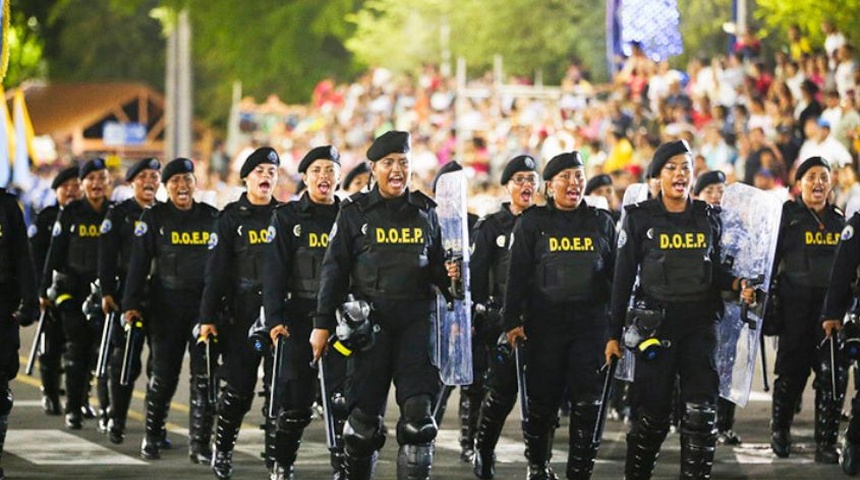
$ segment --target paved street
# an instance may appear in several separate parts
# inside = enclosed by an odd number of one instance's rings
[[[140,459],[137,453],[143,430],[142,416],[143,382],[139,380],[129,421],[126,443],[114,446],[95,429],[95,421],[88,421],[82,431],[73,432],[63,429],[62,417],[49,417],[43,414],[39,406],[38,380],[21,375],[11,384],[15,394],[15,405],[11,418],[3,464],[9,479],[199,479],[214,478],[208,468],[190,463],[185,451],[187,419],[187,378],[181,386],[170,415],[170,436],[177,448],[162,453],[162,460],[149,462]],[[813,463],[814,446],[812,436],[812,392],[806,392],[802,411],[793,431],[796,444],[795,452],[789,459],[776,460],[768,447],[768,419],[770,396],[758,390],[747,408],[738,410],[737,430],[745,442],[739,448],[719,447],[713,476],[717,479],[829,479],[843,476],[838,466],[821,466]],[[457,396],[453,393],[437,444],[437,453],[432,476],[437,479],[456,480],[474,479],[470,467],[460,462],[456,416]],[[239,441],[234,479],[266,479],[260,455],[264,438],[257,426],[262,418],[258,401],[247,418]],[[322,422],[317,419],[308,429],[299,456],[297,477],[301,479],[325,479],[330,472]],[[593,479],[622,479],[625,447],[623,433],[627,427],[618,421],[609,421]],[[499,464],[497,479],[524,478],[525,468],[519,431],[519,416],[516,408],[507,424],[498,452]],[[396,405],[391,400],[387,422],[390,432],[377,472],[377,479],[394,479],[396,447],[394,433]],[[679,457],[678,434],[670,434],[657,467],[655,478],[677,478]],[[557,433],[554,457],[557,472],[564,472],[567,429],[562,427]],[[28,349],[33,329],[23,330],[22,343]]]

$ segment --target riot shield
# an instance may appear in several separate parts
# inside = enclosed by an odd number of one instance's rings
[[[627,187],[623,196],[620,222],[622,226],[626,213],[623,207],[644,201],[648,199],[649,191],[649,187],[647,183],[635,183],[637,184],[632,184]]]
[[[757,286],[756,304],[743,309],[738,297],[725,302],[724,317],[719,324],[719,334],[717,366],[720,379],[720,396],[742,407],[747,405],[760,343],[761,328],[775,254],[782,209],[782,203],[778,196],[741,183],[735,183],[727,187],[721,202],[722,235],[721,240],[721,262],[730,268],[733,276],[756,280]]]
[[[467,182],[464,171],[454,171],[442,175],[438,178],[436,193],[437,213],[441,229],[442,244],[448,261],[457,261],[460,265],[461,281],[451,283],[449,295],[450,301],[439,301],[435,345],[431,344],[431,351],[438,351],[438,365],[441,380],[447,385],[467,385],[472,383],[473,371],[471,350],[471,297],[469,285],[469,237],[466,206]]]

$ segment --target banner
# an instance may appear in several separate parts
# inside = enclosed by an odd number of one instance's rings
[[[13,103],[14,127],[14,143],[13,182],[16,186],[22,190],[27,191],[33,186],[33,176],[31,170],[31,164],[35,159],[33,144],[34,132],[26,106],[23,90],[20,88],[15,91]]]

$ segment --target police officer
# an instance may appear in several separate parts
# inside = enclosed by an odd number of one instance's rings
[[[51,188],[55,191],[57,203],[40,210],[29,230],[30,244],[34,260],[37,284],[41,285],[41,274],[44,267],[52,236],[52,230],[60,211],[71,201],[79,199],[81,194],[79,174],[79,168],[75,165],[60,171],[52,181]],[[44,346],[38,358],[42,385],[42,410],[49,415],[59,415],[61,407],[60,402],[60,367],[64,338],[58,312],[50,307],[45,316],[46,323],[43,329],[45,337]]]
[[[155,158],[147,158],[139,161],[127,170],[124,180],[132,185],[133,197],[111,207],[102,223],[99,250],[99,278],[102,291],[102,308],[106,316],[123,311],[119,304],[126,281],[128,267],[130,260],[135,224],[145,209],[150,207],[156,202],[155,197],[159,184],[161,164]],[[134,359],[132,374],[132,384],[124,386],[120,383],[126,338],[126,331],[122,328],[125,323],[118,319],[115,326],[108,372],[110,396],[109,423],[107,427],[109,438],[112,443],[119,444],[123,442],[127,415],[133,390],[133,382],[139,376],[141,368],[139,359]]]
[[[505,186],[511,201],[503,203],[500,210],[478,221],[473,231],[474,239],[470,258],[471,288],[473,303],[477,305],[475,318],[476,342],[483,342],[489,355],[488,368],[476,431],[474,470],[478,478],[489,479],[494,478],[495,460],[494,452],[507,416],[515,405],[517,390],[515,363],[506,355],[497,355],[499,337],[503,332],[500,315],[508,276],[511,237],[515,222],[519,215],[534,204],[539,180],[534,159],[526,154],[512,158],[505,166],[501,176],[501,184]]]
[[[354,167],[344,176],[341,188],[346,194],[348,196],[361,191],[369,184],[370,174],[370,169],[367,163],[362,161]]]
[[[273,479],[290,478],[305,427],[310,423],[316,388],[314,371],[310,365],[314,355],[308,340],[313,327],[311,315],[316,309],[316,297],[320,287],[320,272],[324,254],[340,203],[335,195],[335,189],[340,180],[340,155],[333,146],[320,146],[309,151],[301,160],[298,169],[307,188],[300,198],[276,209],[271,221],[272,245],[268,250],[264,269],[266,281],[264,289],[266,321],[273,342],[277,342],[279,336],[283,336],[287,352],[276,405],[277,416],[270,423],[270,429],[267,433],[268,447],[274,447]],[[336,429],[339,435],[347,414],[345,402],[342,395],[331,403],[338,425]],[[335,478],[343,478],[343,452],[335,447],[331,458]],[[333,351],[322,360],[329,366],[345,370],[345,357]],[[325,373],[332,374],[336,369],[328,368]]]
[[[828,288],[821,316],[823,329],[826,336],[836,336],[843,328],[843,318],[851,307],[856,315],[858,268],[860,264],[860,238],[857,234],[860,228],[860,213],[855,213],[848,221],[841,233],[835,255]],[[839,460],[843,470],[847,475],[856,475],[860,469],[860,410],[860,389],[855,386],[856,390],[852,403],[850,417],[843,441],[841,455]],[[856,316],[853,321],[854,332],[845,331],[847,339],[857,341]]]
[[[27,232],[22,213],[14,196],[7,193],[4,188],[0,188],[0,456],[2,453],[8,427],[8,418],[13,405],[13,398],[9,382],[16,377],[19,366],[18,348],[20,343],[19,332],[19,324],[31,325],[38,313],[38,304],[35,273],[27,240]],[[5,480],[5,474],[0,466],[0,480]]]
[[[845,223],[843,212],[827,201],[831,191],[831,174],[829,161],[821,157],[812,157],[803,161],[794,174],[796,183],[800,185],[800,198],[785,203],[783,207],[776,257],[779,302],[782,314],[775,371],[771,427],[772,431],[771,444],[774,453],[780,457],[789,457],[791,442],[790,429],[798,402],[804,390],[810,370],[815,371],[815,434],[816,448],[815,461],[821,463],[836,463],[839,457],[835,447],[838,431],[840,398],[833,398],[828,347],[819,348],[824,338],[820,317],[834,255]],[[836,373],[840,392],[847,372],[841,368]]]
[[[726,177],[722,171],[716,170],[702,173],[697,179],[693,191],[695,198],[703,201],[718,209],[726,186]],[[718,443],[737,446],[741,442],[740,438],[733,430],[736,406],[734,403],[719,396],[717,402],[717,417]],[[724,292],[722,297],[731,296],[729,292]]]
[[[240,170],[240,176],[245,182],[247,189],[237,201],[228,204],[219,214],[214,226],[210,252],[206,265],[206,280],[200,310],[201,336],[205,338],[212,335],[218,336],[223,362],[222,375],[226,383],[218,402],[218,413],[212,467],[216,477],[224,479],[232,477],[232,455],[242,419],[249,409],[253,400],[260,355],[252,349],[248,341],[248,329],[259,315],[261,307],[264,263],[264,248],[268,242],[268,226],[272,211],[278,203],[272,196],[277,183],[280,160],[276,150],[264,146],[254,151],[245,161]],[[230,320],[220,314],[225,297]]]
[[[618,208],[619,202],[614,189],[611,176],[607,174],[599,174],[588,180],[585,190],[585,195],[593,195],[606,198],[609,211],[614,220],[618,223],[621,214]]]
[[[192,160],[177,157],[166,165],[162,173],[162,181],[168,193],[168,201],[144,210],[135,227],[126,286],[123,292],[122,306],[126,323],[142,321],[147,323],[151,337],[153,368],[146,396],[146,433],[141,445],[141,456],[146,459],[160,459],[160,443],[170,402],[175,392],[185,350],[189,349],[191,378],[189,431],[189,456],[192,462],[209,464],[211,456],[209,446],[211,435],[214,406],[209,404],[205,385],[198,380],[205,374],[205,363],[192,331],[197,322],[204,283],[204,274],[207,249],[219,240],[210,233],[217,210],[210,206],[193,200],[196,184]],[[147,296],[147,281],[151,268],[153,272]],[[148,299],[148,307],[144,318],[144,303]]]
[[[503,312],[503,324],[511,345],[528,338],[531,346],[526,352],[529,375],[528,390],[528,416],[523,426],[529,480],[547,480],[554,477],[549,465],[552,432],[555,428],[558,410],[566,387],[571,404],[569,451],[566,474],[568,479],[588,479],[591,475],[598,446],[592,438],[599,411],[602,380],[599,370],[603,360],[602,349],[607,337],[606,316],[615,257],[616,237],[614,222],[608,212],[586,205],[582,199],[586,183],[584,168],[579,152],[574,151],[554,156],[546,165],[543,172],[549,198],[546,206],[527,209],[514,226]]]
[[[655,358],[649,359],[644,354],[637,357],[634,381],[631,388],[634,423],[627,437],[627,455],[624,477],[629,480],[650,478],[662,443],[669,429],[673,386],[679,374],[684,411],[681,421],[681,478],[710,478],[716,440],[715,419],[719,380],[713,359],[716,353],[718,312],[722,306],[720,290],[740,291],[747,282],[733,277],[720,263],[719,246],[721,226],[718,214],[707,203],[690,199],[692,156],[686,141],[674,141],[662,144],[655,152],[652,166],[659,175],[661,191],[656,198],[628,207],[622,229],[618,237],[618,252],[610,312],[610,337],[605,350],[607,362],[613,357],[621,357],[622,329],[628,316],[631,320],[625,342],[630,347],[660,349]],[[627,312],[637,271],[640,283],[635,309]],[[752,301],[753,289],[743,288],[743,300]],[[638,332],[641,340],[632,345],[631,331]]]
[[[376,184],[369,192],[356,194],[344,201],[334,226],[322,267],[322,277],[311,341],[315,359],[320,357],[335,326],[335,311],[344,301],[348,292],[373,304],[372,320],[378,328],[372,348],[353,353],[354,381],[348,397],[352,408],[343,432],[345,446],[347,479],[369,479],[372,473],[374,457],[385,441],[383,418],[388,390],[393,379],[396,386],[396,399],[402,413],[396,429],[400,450],[398,456],[398,478],[424,479],[429,476],[437,427],[431,413],[431,400],[438,390],[439,373],[431,364],[428,350],[430,313],[434,303],[432,284],[446,290],[450,282],[448,277],[459,278],[457,265],[449,266],[447,276],[435,203],[422,193],[408,189],[411,172],[410,137],[407,132],[389,131],[377,138],[366,152]]]
[[[87,161],[80,167],[79,175],[86,198],[73,201],[63,208],[52,230],[52,239],[42,277],[40,302],[44,308],[54,306],[59,310],[66,342],[63,363],[67,396],[65,424],[68,429],[82,429],[83,410],[86,404],[91,375],[90,366],[93,360],[94,338],[100,328],[88,321],[80,308],[90,291],[90,284],[96,280],[98,275],[98,253],[100,227],[110,203],[105,196],[107,184],[107,171],[103,160],[98,158]]]

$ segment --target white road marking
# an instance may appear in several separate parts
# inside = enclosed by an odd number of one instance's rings
[[[113,450],[60,430],[26,430],[14,429],[8,431],[5,446],[6,451],[31,463],[38,465],[147,465],[144,461],[118,453]]]

